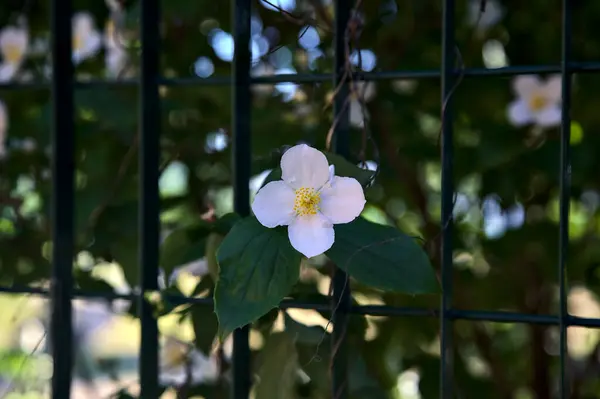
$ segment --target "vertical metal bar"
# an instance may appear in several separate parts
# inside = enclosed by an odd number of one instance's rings
[[[251,163],[250,129],[251,121],[251,111],[250,72],[251,64],[250,41],[251,5],[249,0],[234,0],[232,13],[233,23],[233,32],[235,47],[232,74],[233,85],[232,90],[233,101],[232,120],[232,133],[233,137],[232,154],[233,185],[234,191],[234,209],[240,216],[246,216],[250,214],[250,201],[249,186]],[[249,327],[246,326],[233,331],[233,385],[232,396],[236,399],[245,399],[249,397],[251,384],[250,373]]]
[[[53,356],[52,398],[70,398],[73,355],[72,307],[71,300],[73,280],[72,273],[74,246],[74,222],[73,218],[74,198],[74,136],[75,132],[73,116],[73,83],[74,67],[71,59],[72,49],[72,0],[53,0],[51,4],[52,72],[52,100],[53,114],[51,138],[52,144],[52,178],[53,184],[51,210],[53,248],[52,257],[51,306],[50,342]]]
[[[349,113],[346,101],[349,95],[348,77],[345,73],[349,42],[346,32],[353,3],[353,0],[336,0],[334,4],[335,19],[334,36],[335,53],[333,83],[337,90],[333,105],[335,128],[333,139],[333,148],[335,152],[345,157],[350,156],[349,141]],[[351,301],[350,287],[348,281],[348,275],[340,269],[335,268],[332,282],[333,286],[332,299],[333,308],[337,309],[333,315],[332,349],[331,353],[332,399],[342,399],[348,397],[348,355],[346,345],[346,333],[349,316],[348,312]]]
[[[560,363],[560,385],[559,392],[560,398],[566,398],[570,396],[570,386],[565,367],[567,352],[567,320],[568,312],[567,307],[566,266],[568,254],[569,236],[569,210],[571,174],[570,147],[571,120],[570,116],[571,104],[571,74],[569,67],[571,48],[571,0],[562,0],[562,45],[561,60],[562,100],[560,166],[560,213],[559,236],[559,253],[558,272],[560,303],[559,315],[560,319],[559,329]]]
[[[453,179],[453,127],[452,102],[449,97],[454,86],[455,48],[454,16],[455,8],[454,0],[444,0],[443,7],[441,91],[442,113],[441,161],[442,165],[442,187],[441,222],[442,226],[441,263],[442,284],[441,317],[441,333],[440,398],[453,398],[453,345],[452,341],[453,333],[453,324],[449,314],[452,309],[452,298],[453,250],[452,235],[453,225],[452,221],[454,184]]]
[[[139,92],[140,96],[140,131],[139,180],[139,232],[140,236],[139,255],[139,268],[141,288],[139,302],[141,329],[141,344],[139,358],[141,392],[140,397],[144,399],[158,398],[158,328],[152,306],[144,297],[147,293],[158,289],[159,230],[160,226],[159,215],[159,140],[161,119],[160,115],[159,78],[159,53],[160,33],[159,0],[143,0],[141,4],[141,75]]]

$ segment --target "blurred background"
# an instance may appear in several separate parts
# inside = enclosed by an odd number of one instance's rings
[[[454,306],[459,309],[505,311],[557,315],[560,82],[553,75],[536,77],[465,77],[454,92],[455,176]],[[230,76],[234,49],[230,1],[162,1],[161,39],[161,73],[183,84],[162,86],[161,191],[161,289],[169,293],[210,297],[217,271],[214,256],[222,235],[207,228],[233,209],[231,178],[231,88],[210,79]],[[137,291],[138,88],[129,82],[139,74],[139,0],[75,0],[73,55],[78,80],[85,83],[76,88],[76,284],[81,290],[128,295]],[[50,271],[49,199],[52,188],[49,169],[50,102],[49,1],[3,0],[0,7],[0,286],[47,288]],[[416,80],[382,80],[356,85],[349,103],[353,163],[379,172],[368,192],[364,217],[423,238],[436,269],[439,265],[441,164],[438,139],[441,113],[439,77]],[[459,321],[455,323],[455,386],[460,398],[544,399],[558,396],[558,327],[539,325]],[[439,397],[439,319],[352,315],[348,331],[350,392],[353,398],[429,399]],[[600,74],[576,73],[573,78],[572,125],[572,180],[568,266],[568,309],[575,316],[600,317],[600,111]],[[494,68],[529,65],[559,65],[561,46],[561,2],[557,0],[486,0],[484,14],[479,0],[456,0],[456,39],[464,67]],[[329,312],[291,310],[273,311],[254,324],[251,331],[253,398],[329,398]],[[140,389],[137,382],[140,325],[134,304],[127,300],[79,300],[74,301],[75,362],[73,398],[135,398]],[[441,63],[441,0],[372,0],[363,2],[353,17],[354,37],[348,60],[357,71],[376,72],[439,70]],[[333,0],[254,0],[252,18],[252,76],[332,73]],[[216,320],[211,307],[163,304],[159,320],[161,339],[160,379],[165,398],[227,398],[230,385],[231,338],[219,347],[216,336]],[[317,84],[259,84],[252,87],[252,179],[249,189],[255,193],[286,147],[302,142],[324,149],[333,120],[330,103],[335,87],[327,79]],[[0,294],[0,397],[10,399],[48,398],[52,364],[47,349],[48,301],[38,295]],[[569,327],[567,363],[572,384],[571,398],[600,398],[600,336],[597,330]],[[600,61],[600,40],[594,27],[600,23],[600,2],[573,2],[573,60],[580,62]],[[324,257],[305,262],[293,298],[326,303],[332,266]],[[351,282],[355,303],[438,308],[438,296],[412,297],[385,293]]]

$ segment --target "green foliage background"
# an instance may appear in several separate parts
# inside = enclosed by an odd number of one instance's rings
[[[508,104],[513,100],[510,77],[466,77],[454,94],[455,174],[456,190],[463,194],[455,226],[454,306],[461,309],[500,310],[557,315],[559,128],[551,128],[538,135],[532,127],[514,128],[505,117]],[[231,145],[217,152],[209,146],[218,131],[231,137],[231,87],[202,85],[201,77],[187,85],[163,86],[161,157],[165,167],[176,161],[183,172],[164,183],[161,218],[165,232],[175,231],[162,245],[161,266],[168,272],[177,266],[206,255],[214,273],[214,251],[229,226],[217,219],[231,210]],[[97,261],[115,261],[121,266],[129,286],[137,285],[137,175],[138,93],[134,85],[92,86],[76,89],[77,164],[76,221],[78,251],[87,251]],[[410,84],[378,80],[374,98],[365,104],[369,114],[368,129],[377,147],[369,144],[364,156],[379,163],[381,172],[367,194],[369,206],[364,216],[423,238],[435,267],[439,268],[440,196],[440,152],[439,147],[440,83],[438,78],[427,78]],[[48,88],[39,84],[48,55],[29,56],[23,68],[34,76],[19,88],[0,85],[0,97],[7,105],[10,121],[7,138],[9,156],[0,162],[0,283],[6,287],[44,283],[50,275],[48,206],[52,185],[47,176],[50,108]],[[557,329],[549,326],[458,321],[455,325],[455,385],[463,398],[548,398],[555,393],[558,385]],[[398,377],[409,370],[419,373],[419,394],[424,398],[437,398],[439,367],[439,321],[435,318],[354,316],[348,329],[350,390],[353,398],[413,398],[410,392],[397,390]],[[599,217],[600,123],[599,102],[600,78],[591,72],[574,75],[571,213],[568,270],[569,287],[589,289],[593,298],[580,315],[598,316],[600,242]],[[323,332],[322,327],[305,325],[286,314],[284,331],[271,332],[275,312],[254,325],[264,344],[253,349],[253,374],[260,377],[255,389],[258,398],[311,398],[330,398],[328,375],[329,337],[318,347],[322,361],[311,361]],[[559,65],[561,2],[541,0],[502,0],[506,15],[494,26],[478,30],[467,22],[468,2],[457,1],[456,26],[457,43],[466,67],[485,67],[481,51],[491,39],[500,42],[511,65]],[[441,2],[425,0],[391,1],[363,1],[364,27],[356,45],[373,51],[378,59],[375,71],[439,69],[441,50]],[[284,103],[282,96],[255,92],[251,118],[253,175],[277,166],[282,148],[303,141],[323,149],[332,118],[328,103],[332,84],[299,84],[304,95]],[[229,76],[231,64],[217,57],[206,34],[215,27],[231,33],[230,2],[180,0],[162,2],[161,45],[161,71],[168,78],[193,78],[194,62],[202,55],[213,60],[216,76]],[[303,12],[311,10],[313,1],[298,0],[293,18],[252,3],[264,27],[275,27],[280,37],[270,48],[283,44],[297,73],[331,73],[332,36],[326,17],[332,19],[332,7],[328,2],[316,17],[323,55],[310,70],[306,52],[298,43]],[[580,62],[600,60],[600,44],[593,28],[600,22],[600,2],[573,2],[573,60]],[[599,360],[593,356],[599,337],[595,331],[587,331],[584,354],[568,361],[576,390],[573,398],[591,398],[600,393]],[[525,210],[525,223],[496,237],[485,236],[481,205],[488,195],[495,195],[502,209],[513,211],[519,203]],[[357,302],[437,309],[439,297],[387,294],[352,283]],[[193,321],[197,347],[206,352],[212,347],[216,326],[213,313],[192,307],[174,309]],[[292,297],[306,300],[327,301],[318,283],[330,275],[329,263],[305,266],[302,279]],[[48,38],[48,1],[32,1],[27,10],[31,38]],[[137,1],[126,1],[122,29],[126,29],[133,77],[137,61]],[[110,13],[102,1],[76,0],[76,9],[90,11],[101,29]],[[79,78],[104,76],[104,58],[101,53],[77,66]],[[24,2],[14,0],[0,3],[0,26],[16,23]],[[77,269],[77,287],[97,291],[110,289],[99,276]],[[361,160],[362,129],[351,129],[353,163]],[[218,387],[197,387],[207,398],[220,397],[229,384],[225,378]],[[213,291],[213,276],[203,276],[195,292],[206,297]],[[22,149],[23,139],[33,139],[37,145],[33,152]],[[309,378],[297,377],[300,368]]]

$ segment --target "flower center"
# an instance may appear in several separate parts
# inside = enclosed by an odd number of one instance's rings
[[[186,358],[186,353],[185,349],[175,345],[168,345],[163,352],[163,357],[165,364],[167,368],[171,367],[175,367],[183,364]]]
[[[529,100],[528,104],[529,106],[532,111],[539,111],[546,107],[548,103],[548,99],[546,97],[539,94],[534,94]]]
[[[295,191],[295,200],[293,209],[298,216],[315,215],[319,209],[319,205],[321,201],[320,194],[312,188],[301,187]]]
[[[13,44],[9,44],[5,46],[2,52],[3,57],[5,61],[9,64],[17,64],[21,59],[23,55],[24,51],[20,46]]]
[[[73,41],[72,46],[74,51],[80,51],[83,46],[83,42],[84,42],[83,38],[81,34],[75,34],[73,38]]]

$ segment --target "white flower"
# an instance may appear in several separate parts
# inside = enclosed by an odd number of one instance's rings
[[[511,123],[517,127],[532,123],[542,127],[549,127],[559,124],[561,120],[561,110],[560,106],[561,98],[561,76],[554,76],[550,78],[545,82],[541,81],[537,76],[529,75],[516,77],[513,81],[513,89],[518,98],[508,106],[508,117]]]
[[[253,67],[250,73],[252,77],[265,77],[274,75],[274,68],[269,64],[262,62]],[[258,96],[265,97],[273,93],[274,88],[274,84],[254,84],[250,87],[253,93]]]
[[[111,18],[106,23],[104,33],[104,46],[109,50],[111,50],[122,47],[124,46],[120,43],[120,37],[116,33],[114,22]]]
[[[112,78],[119,77],[125,67],[127,63],[127,52],[119,47],[114,49],[107,49],[105,56],[105,63],[108,76]]]
[[[468,5],[468,11],[467,16],[468,24],[472,26],[476,24],[479,31],[483,31],[495,25],[503,18],[505,11],[501,4],[496,0],[486,0],[484,12],[481,14],[481,0],[471,0]]]
[[[0,99],[0,157],[3,157],[6,153],[5,140],[6,142],[6,135],[8,127],[8,113],[5,105]]]
[[[218,368],[216,358],[212,356],[208,357],[188,344],[172,337],[167,337],[164,344],[161,349],[160,358],[160,371],[159,380],[161,385],[166,386],[183,386],[187,381],[193,385],[202,383],[215,381],[218,377]]]
[[[266,227],[288,226],[288,235],[292,246],[308,258],[322,254],[334,244],[334,233],[333,224],[349,223],[361,214],[366,202],[361,184],[354,178],[334,176],[333,167],[328,165],[327,159],[323,153],[305,144],[300,144],[291,148],[284,153],[281,160],[282,180],[268,183],[257,194],[252,204],[252,209],[259,222]]]
[[[73,60],[75,64],[77,64],[90,57],[96,54],[100,49],[102,42],[101,34],[96,29],[94,20],[91,14],[85,12],[81,12],[74,15],[72,20],[73,26]]]
[[[18,71],[25,57],[29,39],[28,32],[26,29],[9,26],[0,31],[0,54],[3,62],[0,65],[0,82],[8,81],[13,78]]]
[[[356,85],[355,93],[352,93],[352,97],[349,106],[349,118],[350,124],[361,129],[364,125],[364,120],[367,115],[367,110],[363,103],[369,102],[375,96],[375,86],[373,82],[364,82],[353,83]]]
[[[105,0],[106,6],[113,12],[118,12],[122,10],[122,7],[119,1],[117,0]]]
[[[396,80],[392,81],[392,88],[396,91],[403,94],[413,94],[417,88],[418,84],[418,80],[404,79],[399,79],[401,80]]]
[[[128,56],[126,48],[122,42],[123,38],[116,32],[114,21],[110,18],[106,24],[104,32],[104,44],[106,49],[105,56],[105,63],[108,77],[119,77],[126,65]]]
[[[98,330],[114,320],[115,315],[110,306],[106,302],[98,301],[86,301],[73,301],[73,329],[78,339],[79,339],[84,343],[88,341],[93,335]]]

